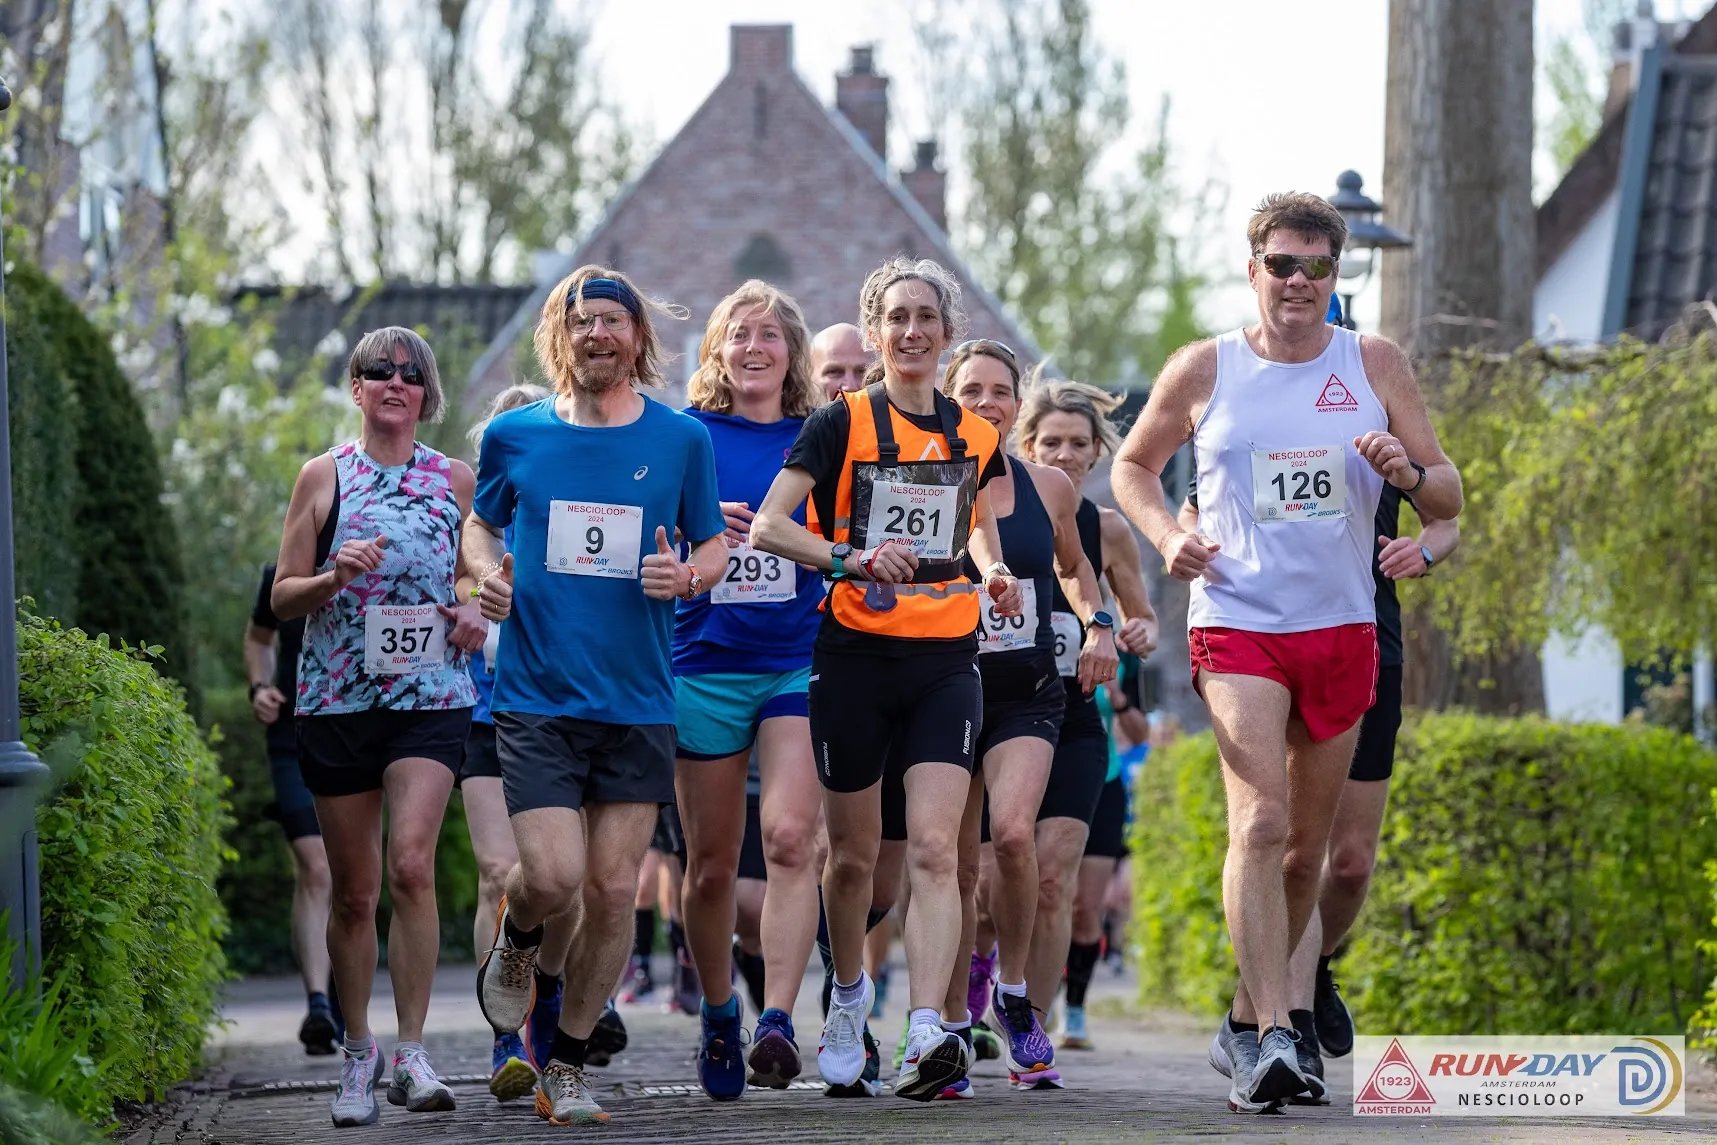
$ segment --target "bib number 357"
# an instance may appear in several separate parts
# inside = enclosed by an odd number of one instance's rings
[[[1252,452],[1252,470],[1254,489],[1254,514],[1256,520],[1296,522],[1344,517],[1346,513],[1345,456],[1341,445],[1275,449],[1259,449]]]
[[[446,622],[439,614],[434,603],[410,606],[370,605],[365,610],[365,664],[370,673],[389,674],[413,673],[441,665],[446,660]]]

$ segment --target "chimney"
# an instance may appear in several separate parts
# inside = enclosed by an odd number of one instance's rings
[[[730,27],[730,72],[758,72],[791,70],[792,65],[792,25],[751,25],[735,24]]]
[[[1602,116],[1605,121],[1626,106],[1637,86],[1641,58],[1645,50],[1654,45],[1659,38],[1661,29],[1654,16],[1651,0],[1640,0],[1635,18],[1619,21],[1613,28],[1612,63]]]
[[[934,138],[917,142],[915,153],[915,167],[901,172],[901,180],[907,190],[942,231],[947,232],[946,204],[945,200],[946,174],[935,168],[938,146]]]
[[[886,162],[886,144],[888,113],[888,79],[875,72],[872,45],[861,45],[852,47],[848,72],[837,75],[836,107],[866,141],[877,156]]]

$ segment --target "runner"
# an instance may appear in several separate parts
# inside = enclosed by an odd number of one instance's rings
[[[343,1032],[330,995],[330,967],[326,937],[331,898],[331,883],[326,852],[312,797],[300,773],[294,717],[286,699],[296,695],[298,662],[305,627],[302,618],[282,623],[269,605],[277,566],[264,566],[255,604],[246,630],[244,651],[253,717],[266,728],[265,739],[275,800],[267,811],[282,827],[289,845],[294,875],[291,920],[291,944],[307,996],[307,1012],[298,1034],[307,1054],[321,1056],[337,1053]]]
[[[710,595],[678,605],[674,644],[678,721],[676,787],[688,852],[682,903],[690,949],[703,987],[699,1083],[714,1100],[737,1100],[749,1085],[784,1089],[802,1071],[791,1015],[817,926],[817,882],[813,865],[820,799],[811,746],[806,697],[818,608],[824,596],[820,575],[749,545],[750,522],[811,410],[822,404],[810,372],[808,332],[798,302],[763,281],[749,280],[721,301],[711,313],[688,390],[688,415],[704,424],[714,445],[718,489],[726,519],[727,567]],[[768,877],[763,910],[764,1002],[747,1059],[740,1004],[731,987],[736,916],[735,887],[745,830],[747,770],[755,745],[761,779],[762,841]]]
[[[842,392],[852,392],[863,388],[865,375],[873,356],[865,347],[862,330],[849,323],[837,323],[826,328],[817,334],[811,345],[811,375],[828,401],[836,401]]]
[[[831,848],[821,883],[836,977],[817,1060],[825,1082],[845,1087],[860,1083],[867,1059],[864,1030],[874,991],[861,959],[881,828],[884,775],[903,775],[912,899],[905,926],[911,997],[910,1046],[894,1092],[927,1101],[966,1075],[971,1061],[963,1039],[942,1027],[940,1011],[958,950],[961,914],[957,870],[959,821],[974,759],[982,700],[975,662],[980,590],[988,592],[1002,617],[1018,616],[1023,593],[1005,564],[984,485],[1005,473],[995,432],[983,419],[963,411],[936,389],[938,359],[962,319],[957,282],[935,262],[899,257],[871,273],[862,290],[860,308],[867,342],[881,352],[883,380],[812,413],[751,526],[756,548],[832,572],[833,581],[813,653],[809,711]],[[810,494],[822,535],[812,534],[793,517]],[[965,578],[959,563],[969,545],[974,564],[985,572],[983,590]]]
[[[1292,1099],[1297,1104],[1328,1104],[1320,1048],[1332,1057],[1343,1057],[1353,1049],[1353,1024],[1329,964],[1363,906],[1373,868],[1393,767],[1395,740],[1401,722],[1404,645],[1396,579],[1428,575],[1434,564],[1447,558],[1459,544],[1458,522],[1421,519],[1424,528],[1418,537],[1398,537],[1402,491],[1385,483],[1373,525],[1378,545],[1372,564],[1379,650],[1377,698],[1362,720],[1358,742],[1337,807],[1321,878],[1318,909],[1313,912],[1290,961],[1290,983],[1296,1005],[1289,1016],[1300,1036],[1298,1052],[1302,1072],[1312,1084],[1309,1093]],[[1178,518],[1184,528],[1195,529],[1198,517],[1196,474]],[[1210,1059],[1219,1070],[1228,1061],[1220,1032]],[[1250,1009],[1250,1001],[1241,1001],[1238,1008]]]
[[[388,958],[399,1028],[387,1098],[413,1112],[454,1109],[454,1094],[437,1077],[420,1042],[439,950],[439,924],[434,885],[436,843],[475,702],[465,654],[480,647],[486,630],[474,601],[455,606],[455,572],[460,551],[459,522],[471,503],[474,479],[468,466],[414,441],[417,424],[441,420],[443,397],[434,357],[427,343],[410,330],[389,326],[360,338],[349,359],[350,392],[363,417],[359,438],[309,460],[300,471],[288,508],[271,605],[282,621],[307,617],[297,691],[297,737],[303,780],[314,796],[334,886],[327,941],[347,1027],[344,1062],[331,1113],[336,1127],[371,1124],[379,1117],[374,1091],[383,1070],[367,1014],[378,956],[375,920],[382,880],[384,802],[386,806],[386,867],[392,907]]]
[[[643,396],[633,385],[661,386],[661,349],[648,306],[625,277],[601,267],[584,265],[561,281],[545,302],[534,340],[540,365],[557,396],[501,415],[484,433],[477,498],[464,530],[472,568],[480,570],[482,612],[490,621],[513,619],[501,627],[493,704],[503,788],[519,852],[478,977],[478,1001],[497,1034],[518,1031],[531,1008],[536,963],[548,918],[575,910],[562,1013],[537,1089],[536,1112],[556,1125],[607,1120],[585,1073],[594,1033],[627,959],[640,867],[662,804],[673,801],[674,702],[669,656],[674,599],[696,597],[726,569],[709,434],[693,420]],[[692,542],[692,562],[681,562],[669,530]],[[514,528],[513,553],[503,550],[502,529]]]
[[[1111,752],[1107,728],[1095,698],[1081,685],[1073,652],[1082,637],[1078,614],[1056,585],[1054,605],[1057,662],[1063,680],[1066,709],[1049,786],[1038,814],[1037,842],[1040,877],[1038,916],[1028,973],[1030,991],[1047,1004],[1055,997],[1068,958],[1078,874],[1105,786]],[[1023,453],[1038,463],[1062,470],[1079,490],[1104,452],[1114,453],[1121,439],[1108,417],[1120,405],[1120,396],[1077,381],[1045,381],[1027,391],[1016,431]],[[1142,573],[1139,545],[1130,524],[1118,513],[1082,497],[1076,517],[1081,546],[1114,597],[1122,622],[1114,641],[1121,652],[1144,658],[1157,647],[1158,624]],[[974,964],[973,987],[987,979],[987,966]]]
[[[1041,880],[1037,852],[1040,815],[1068,695],[1058,675],[1051,610],[1052,591],[1065,584],[1082,628],[1081,647],[1074,652],[1081,695],[1112,677],[1117,663],[1110,615],[1103,611],[1095,570],[1082,550],[1076,517],[1081,498],[1071,480],[1058,470],[1004,455],[1005,474],[987,489],[1003,547],[1022,583],[1023,613],[1011,619],[983,609],[978,661],[983,684],[983,719],[976,753],[980,768],[970,783],[960,839],[964,921],[962,950],[970,950],[978,922],[977,893],[981,818],[996,870],[988,895],[989,914],[996,929],[999,979],[988,1002],[994,1009],[1006,1043],[1010,1080],[1018,1086],[1059,1085],[1052,1047],[1028,998],[1027,973]],[[1001,441],[1008,441],[1019,408],[1021,372],[1013,351],[1003,343],[978,338],[956,347],[944,376],[943,392],[994,426]],[[957,965],[945,1006],[952,1014],[971,1010],[967,967]],[[970,1080],[962,1077],[944,1096],[970,1097]],[[970,1043],[972,1014],[952,1026]]]
[[[1238,1112],[1264,1112],[1311,1088],[1298,1064],[1287,963],[1315,905],[1330,827],[1363,715],[1374,701],[1378,655],[1370,565],[1373,520],[1384,480],[1411,494],[1432,516],[1452,520],[1461,508],[1460,474],[1442,452],[1406,358],[1386,339],[1355,334],[1324,322],[1347,227],[1332,206],[1309,193],[1267,196],[1249,223],[1249,278],[1258,298],[1260,323],[1180,350],[1165,367],[1113,470],[1117,500],[1162,554],[1172,576],[1192,582],[1188,635],[1195,682],[1207,705],[1221,750],[1229,810],[1229,846],[1224,871],[1225,912],[1250,1007],[1237,1003],[1219,1036],[1234,1075],[1228,1105]],[[1161,471],[1189,438],[1197,461],[1202,530],[1181,529],[1164,495]]]

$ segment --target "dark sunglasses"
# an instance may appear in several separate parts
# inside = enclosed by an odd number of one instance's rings
[[[378,361],[363,368],[359,374],[363,379],[371,381],[389,381],[397,375],[404,384],[421,387],[425,384],[423,374],[415,365],[409,364],[398,365],[387,361]]]
[[[1006,344],[996,340],[979,338],[967,340],[954,347],[952,355],[957,357],[967,352],[991,348],[1001,351],[1010,359],[1018,359],[1015,351]]]
[[[1331,256],[1315,256],[1274,253],[1260,256],[1260,260],[1269,274],[1278,279],[1285,280],[1291,278],[1297,270],[1303,270],[1309,280],[1320,280],[1330,275],[1336,267],[1339,260]]]

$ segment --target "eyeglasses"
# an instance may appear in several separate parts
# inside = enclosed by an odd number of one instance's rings
[[[1332,256],[1316,256],[1273,253],[1260,256],[1260,260],[1269,274],[1278,279],[1285,280],[1291,278],[1297,270],[1303,270],[1309,280],[1317,281],[1329,276],[1335,269],[1339,260]]]
[[[965,341],[956,346],[952,352],[953,357],[957,357],[970,351],[980,351],[988,348],[992,348],[1000,351],[1010,359],[1018,359],[1015,351],[1006,344],[997,340],[978,338]]]
[[[370,381],[389,381],[397,375],[404,384],[421,387],[425,384],[423,375],[416,365],[409,364],[396,364],[385,360],[375,362],[363,368],[360,372],[360,377]]]
[[[630,313],[621,309],[592,315],[582,314],[574,317],[571,322],[571,327],[574,332],[580,334],[590,334],[599,320],[607,331],[616,333],[625,330],[631,322]]]

